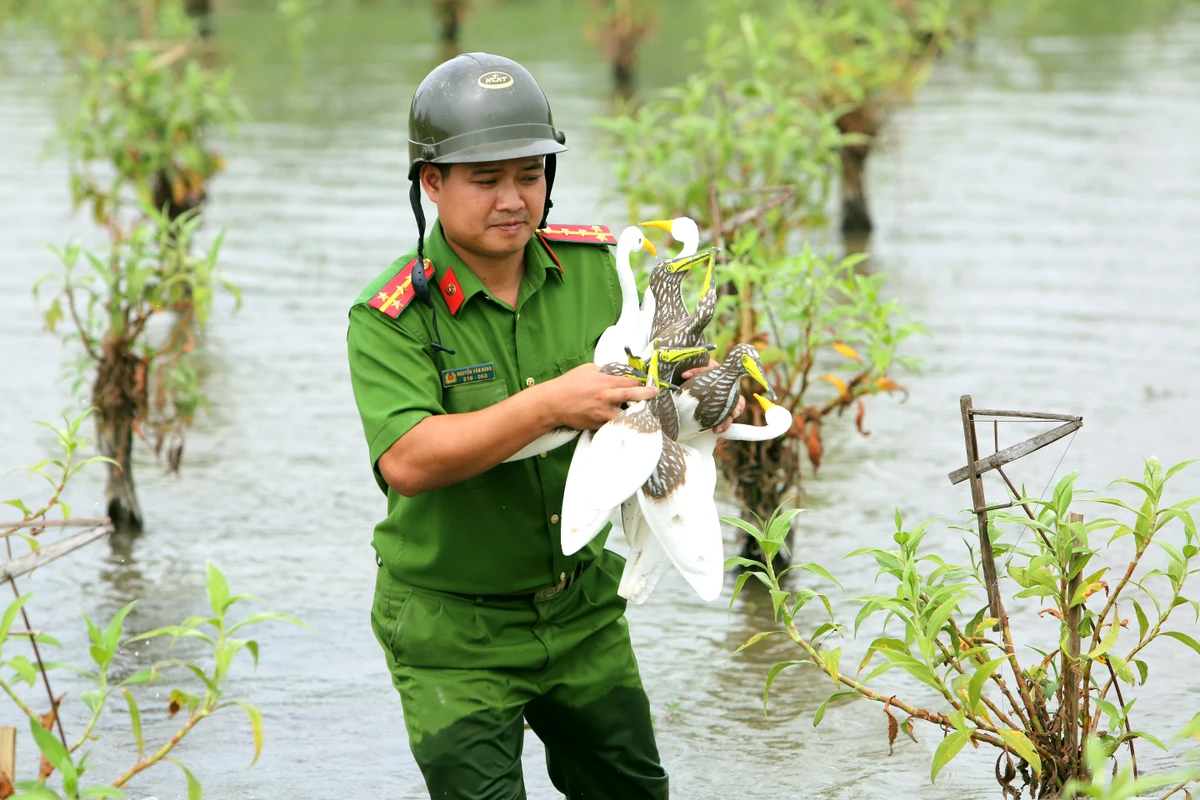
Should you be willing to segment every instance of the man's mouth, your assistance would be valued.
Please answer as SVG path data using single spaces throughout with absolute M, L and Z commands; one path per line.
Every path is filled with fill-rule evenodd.
M 526 223 L 520 220 L 519 220 L 493 224 L 492 227 L 496 228 L 505 233 L 517 233 L 523 228 Z

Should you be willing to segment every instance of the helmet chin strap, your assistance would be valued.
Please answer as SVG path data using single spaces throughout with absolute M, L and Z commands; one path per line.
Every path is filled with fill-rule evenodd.
M 551 193 L 555 178 L 556 168 L 556 155 L 552 153 L 545 156 L 545 162 L 544 171 L 546 183 L 546 196 L 544 210 L 542 218 L 537 229 L 542 229 L 546 227 L 549 213 L 553 206 L 551 198 Z
M 417 259 L 412 271 L 411 276 L 415 297 L 430 308 L 434 339 L 431 345 L 434 349 L 454 355 L 456 351 L 443 345 L 441 341 L 437 321 L 436 312 L 430 291 L 428 278 L 424 266 L 424 238 L 426 223 L 421 202 L 420 169 L 411 181 L 410 194 L 410 202 L 418 230 Z

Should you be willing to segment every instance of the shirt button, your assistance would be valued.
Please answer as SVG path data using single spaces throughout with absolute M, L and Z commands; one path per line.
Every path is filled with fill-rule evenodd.
M 545 458 L 547 457 L 547 453 L 545 452 L 539 454 L 539 457 L 544 459 Z
M 551 523 L 553 524 L 557 524 L 559 520 L 559 515 L 555 514 L 554 513 L 551 517 Z
M 532 387 L 535 383 L 535 379 L 532 377 L 528 377 L 526 380 L 526 386 L 528 387 Z

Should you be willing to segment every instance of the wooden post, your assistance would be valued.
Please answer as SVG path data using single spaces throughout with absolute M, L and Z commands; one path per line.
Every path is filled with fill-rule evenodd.
M 1080 729 L 1079 724 L 1080 706 L 1081 674 L 1079 667 L 1081 644 L 1079 628 L 1082 619 L 1083 603 L 1067 609 L 1064 621 L 1067 627 L 1067 646 L 1063 656 L 1063 667 L 1062 671 L 1065 681 L 1065 687 L 1063 703 L 1065 718 L 1065 740 L 1069 756 L 1075 764 L 1080 744 Z M 1068 581 L 1066 588 L 1066 599 L 1069 604 L 1081 585 L 1081 574 L 1077 574 Z M 1083 523 L 1084 515 L 1072 512 L 1069 516 L 1069 523 Z M 1074 571 L 1078 556 L 1073 554 L 1070 561 L 1070 571 Z
M 996 630 L 1004 623 L 994 556 L 988 533 L 988 517 L 983 482 L 977 466 L 979 460 L 977 440 L 974 423 L 971 416 L 972 400 L 971 395 L 963 395 L 960 399 L 960 407 L 962 418 L 973 507 L 976 512 L 980 539 L 980 558 L 984 574 L 985 584 L 991 617 L 997 619 Z
M 10 784 L 15 782 L 16 740 L 16 727 L 4 726 L 0 728 L 0 782 L 7 778 Z

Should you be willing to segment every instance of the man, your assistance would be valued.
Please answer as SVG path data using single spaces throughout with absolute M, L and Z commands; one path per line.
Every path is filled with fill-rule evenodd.
M 616 237 L 600 226 L 546 226 L 556 154 L 566 150 L 541 89 L 525 69 L 509 59 L 473 52 L 437 66 L 417 89 L 411 106 L 409 132 L 411 197 L 419 231 L 418 245 L 368 284 L 350 311 L 348 342 L 352 381 L 378 485 L 388 498 L 388 515 L 376 528 L 373 542 L 379 567 L 371 620 L 401 699 L 411 748 L 433 798 L 508 800 L 525 797 L 520 764 L 525 720 L 545 744 L 550 779 L 567 797 L 591 800 L 657 800 L 668 797 L 668 779 L 659 761 L 649 710 L 623 615 L 626 602 L 615 593 L 624 561 L 598 538 L 578 554 L 564 557 L 559 542 L 559 508 L 573 445 L 509 464 L 502 461 L 559 424 L 596 430 L 629 403 L 650 398 L 657 392 L 633 379 L 602 374 L 590 363 L 597 338 L 620 314 L 620 294 L 610 249 Z M 426 238 L 420 190 L 438 207 L 438 218 Z

